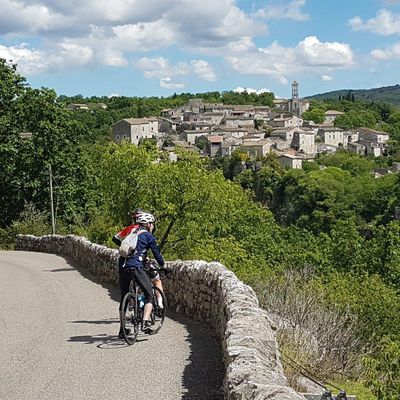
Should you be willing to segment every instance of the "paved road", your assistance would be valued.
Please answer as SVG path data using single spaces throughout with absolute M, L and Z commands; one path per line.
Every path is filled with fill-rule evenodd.
M 170 315 L 159 334 L 151 337 L 141 336 L 135 346 L 128 346 L 116 336 L 119 327 L 117 315 L 118 291 L 114 288 L 98 284 L 93 277 L 80 270 L 65 258 L 44 253 L 0 251 L 0 400 L 75 400 L 84 399 L 109 400 L 130 399 L 135 400 L 158 399 L 162 400 L 221 399 L 222 372 L 221 353 L 216 340 L 204 327 L 176 315 Z

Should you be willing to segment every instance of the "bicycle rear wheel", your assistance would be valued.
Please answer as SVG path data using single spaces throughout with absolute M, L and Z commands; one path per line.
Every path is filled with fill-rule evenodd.
M 125 341 L 129 345 L 133 345 L 136 341 L 139 330 L 140 324 L 140 320 L 138 304 L 136 295 L 132 293 L 127 293 L 123 299 L 122 308 L 123 312 L 121 315 L 121 325 Z
M 151 319 L 152 325 L 150 334 L 153 335 L 159 332 L 163 325 L 167 308 L 167 303 L 166 298 L 163 292 L 157 287 L 153 286 L 153 294 L 154 292 L 153 300 L 153 309 L 151 315 Z M 161 295 L 163 307 L 159 307 L 157 299 Z

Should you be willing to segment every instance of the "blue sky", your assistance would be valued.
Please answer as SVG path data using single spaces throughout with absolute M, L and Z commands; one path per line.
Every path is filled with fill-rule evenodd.
M 270 90 L 280 97 L 290 97 L 290 83 L 296 79 L 300 84 L 300 95 L 304 96 L 339 89 L 354 88 L 368 88 L 398 84 L 400 80 L 400 0 L 201 0 L 88 0 L 0 0 L 0 57 L 16 62 L 20 71 L 32 86 L 54 88 L 58 94 L 91 96 L 95 95 L 168 96 L 174 93 L 249 89 L 259 91 Z

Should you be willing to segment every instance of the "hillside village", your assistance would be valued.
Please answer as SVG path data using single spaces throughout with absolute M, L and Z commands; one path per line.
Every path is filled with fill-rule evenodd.
M 304 162 L 311 161 L 319 154 L 335 153 L 341 147 L 354 154 L 379 156 L 384 155 L 387 149 L 389 138 L 387 133 L 365 128 L 353 130 L 344 130 L 334 126 L 335 118 L 344 113 L 330 109 L 325 112 L 325 119 L 323 125 L 302 119 L 303 113 L 309 109 L 310 101 L 299 98 L 299 85 L 295 80 L 292 84 L 292 94 L 290 99 L 275 99 L 273 108 L 266 106 L 240 105 L 230 105 L 219 103 L 207 103 L 200 99 L 191 99 L 186 105 L 172 109 L 163 109 L 160 116 L 148 118 L 128 118 L 120 120 L 112 126 L 113 139 L 117 144 L 126 141 L 137 144 L 144 139 L 156 139 L 158 146 L 169 152 L 170 160 L 176 160 L 176 148 L 197 152 L 204 157 L 229 156 L 237 149 L 255 158 L 260 158 L 273 151 L 283 166 L 290 168 L 301 168 Z M 166 147 L 165 138 L 169 139 Z

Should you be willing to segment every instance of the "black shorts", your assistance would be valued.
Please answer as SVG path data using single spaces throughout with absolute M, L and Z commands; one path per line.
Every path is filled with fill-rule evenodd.
M 119 279 L 121 292 L 121 296 L 119 309 L 122 310 L 122 303 L 125 296 L 129 291 L 129 287 L 132 275 L 132 272 L 136 282 L 142 290 L 145 296 L 145 304 L 151 303 L 153 299 L 153 291 L 151 282 L 149 277 L 146 272 L 142 268 L 138 268 L 130 269 L 119 268 Z

